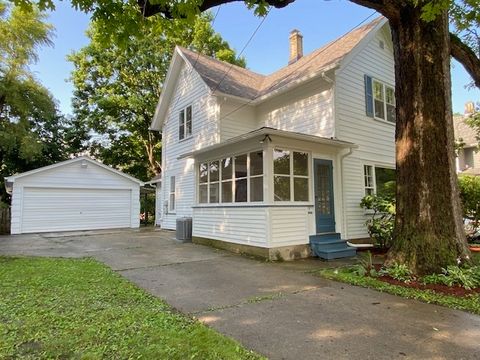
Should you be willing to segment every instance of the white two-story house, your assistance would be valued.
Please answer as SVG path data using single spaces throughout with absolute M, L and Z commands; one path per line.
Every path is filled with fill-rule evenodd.
M 304 56 L 302 52 L 302 36 L 295 29 L 290 36 L 290 60 L 287 66 L 270 75 L 263 75 L 201 55 L 180 47 L 176 48 L 151 127 L 163 133 L 161 208 L 160 226 L 166 229 L 175 229 L 177 217 L 192 217 L 194 241 L 264 256 L 273 259 L 289 259 L 310 255 L 310 242 L 323 241 L 327 245 L 316 254 L 328 258 L 352 255 L 343 240 L 363 239 L 368 237 L 365 225 L 366 214 L 359 204 L 363 196 L 381 191 L 383 184 L 394 176 L 395 158 L 394 134 L 395 122 L 394 65 L 391 35 L 387 20 L 381 17 Z

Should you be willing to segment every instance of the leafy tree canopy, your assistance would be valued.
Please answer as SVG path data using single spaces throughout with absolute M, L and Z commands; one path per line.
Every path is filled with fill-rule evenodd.
M 160 172 L 161 154 L 161 133 L 148 131 L 150 126 L 175 45 L 187 46 L 201 53 L 245 67 L 245 60 L 237 57 L 231 48 L 211 26 L 212 15 L 206 14 L 195 18 L 193 23 L 185 20 L 159 21 L 157 17 L 139 20 L 136 34 L 129 34 L 128 46 L 124 46 L 122 38 L 111 35 L 109 41 L 105 41 L 104 22 L 93 20 L 88 31 L 90 44 L 68 58 L 75 64 L 72 76 L 74 88 L 73 106 L 75 118 L 89 128 L 94 135 L 90 143 L 92 154 L 106 163 L 141 179 L 147 180 Z M 135 9 L 130 9 L 131 17 L 135 13 Z
M 53 28 L 50 24 L 45 23 L 45 16 L 35 8 L 27 12 L 20 8 L 0 1 L 0 173 L 1 177 L 0 190 L 0 195 L 3 201 L 7 200 L 3 182 L 3 177 L 53 163 L 66 158 L 69 154 L 80 150 L 85 133 L 57 111 L 56 103 L 49 91 L 38 82 L 27 67 L 37 60 L 37 50 L 40 46 L 51 45 L 51 39 Z

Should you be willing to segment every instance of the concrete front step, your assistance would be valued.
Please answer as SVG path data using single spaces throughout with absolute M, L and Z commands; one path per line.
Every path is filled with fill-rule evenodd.
M 321 250 L 315 251 L 314 249 L 314 253 L 319 257 L 326 260 L 338 259 L 341 258 L 354 257 L 356 254 L 356 250 L 352 248 L 345 248 L 347 249 L 328 251 L 319 251 Z
M 319 234 L 310 236 L 310 245 L 313 253 L 320 258 L 328 260 L 340 258 L 351 257 L 356 255 L 356 249 L 352 247 L 348 246 L 346 240 L 342 240 L 339 233 L 330 233 L 328 234 Z

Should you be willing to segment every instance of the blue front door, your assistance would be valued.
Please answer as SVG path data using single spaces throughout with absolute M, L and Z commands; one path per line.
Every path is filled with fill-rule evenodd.
M 334 202 L 333 185 L 333 170 L 332 161 L 330 160 L 314 159 L 314 188 L 315 202 L 316 224 L 316 229 L 317 233 L 322 233 L 335 232 Z

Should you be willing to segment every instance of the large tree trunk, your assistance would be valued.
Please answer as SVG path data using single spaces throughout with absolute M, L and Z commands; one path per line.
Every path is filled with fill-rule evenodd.
M 398 15 L 390 21 L 394 45 L 397 107 L 396 140 L 397 186 L 397 211 L 394 243 L 388 255 L 388 261 L 405 263 L 418 274 L 437 272 L 447 265 L 456 263 L 458 259 L 467 259 L 469 254 L 462 223 L 462 215 L 455 169 L 453 128 L 451 102 L 450 63 L 450 52 L 447 11 L 440 15 L 433 21 L 428 23 L 420 19 L 421 9 L 408 5 L 400 8 Z

